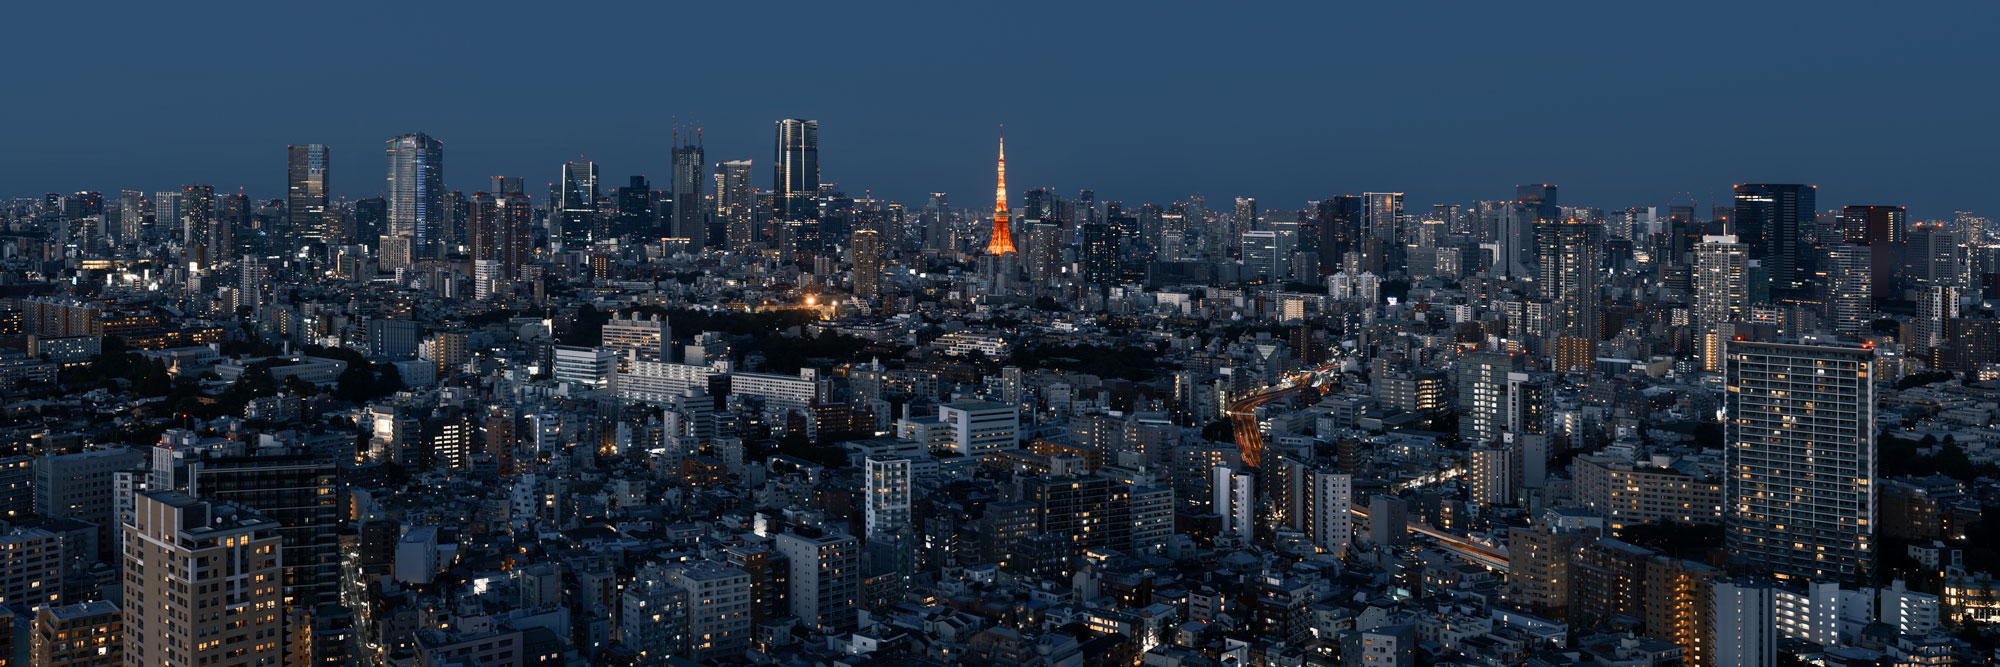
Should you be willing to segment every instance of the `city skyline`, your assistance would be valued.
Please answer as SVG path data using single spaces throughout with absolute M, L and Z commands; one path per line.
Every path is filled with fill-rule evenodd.
M 1728 187 L 1759 182 L 1819 184 L 1829 206 L 1903 204 L 1915 220 L 2000 208 L 1972 161 L 1997 143 L 1975 110 L 1991 104 L 1982 87 L 1962 88 L 1958 70 L 1992 58 L 1951 36 L 1992 7 L 1878 17 L 1844 6 L 1787 14 L 1786 23 L 1763 27 L 1733 24 L 1721 9 L 1627 15 L 1550 11 L 1536 16 L 1548 41 L 1509 50 L 1474 47 L 1514 18 L 1466 5 L 1458 11 L 1412 16 L 1389 9 L 1304 10 L 1291 19 L 1343 18 L 1383 27 L 1327 44 L 1303 25 L 1275 12 L 1221 17 L 1163 10 L 1159 15 L 1124 16 L 1099 8 L 1074 9 L 1074 19 L 1047 25 L 1049 47 L 1000 56 L 959 54 L 951 38 L 919 31 L 899 46 L 839 43 L 811 71 L 773 74 L 781 86 L 743 86 L 724 71 L 697 72 L 666 92 L 616 88 L 595 105 L 557 107 L 525 99 L 497 109 L 462 95 L 501 80 L 530 79 L 554 65 L 510 52 L 496 64 L 483 60 L 499 44 L 491 18 L 427 8 L 443 25 L 426 84 L 393 76 L 386 56 L 363 53 L 346 35 L 378 35 L 373 9 L 340 7 L 282 37 L 323 40 L 337 64 L 308 68 L 329 89 L 343 91 L 329 104 L 271 114 L 260 105 L 185 98 L 195 80 L 258 82 L 278 68 L 208 45 L 163 45 L 145 10 L 103 21 L 105 36 L 143 50 L 169 46 L 166 72 L 129 71 L 131 59 L 110 54 L 79 55 L 55 91 L 111 76 L 158 107 L 138 118 L 85 106 L 57 111 L 13 109 L 33 131 L 0 138 L 0 151 L 35 157 L 1 171 L 10 197 L 49 191 L 158 191 L 198 182 L 255 196 L 283 196 L 283 175 L 269 165 L 278 145 L 326 143 L 358 166 L 372 141 L 419 130 L 452 144 L 447 186 L 468 192 L 495 173 L 525 176 L 532 183 L 555 182 L 561 164 L 581 155 L 602 165 L 607 179 L 642 173 L 664 183 L 670 176 L 672 127 L 703 127 L 711 163 L 764 158 L 771 121 L 781 118 L 816 118 L 826 125 L 824 178 L 851 192 L 919 203 L 929 191 L 979 193 L 993 128 L 1005 122 L 1015 135 L 1017 188 L 1096 189 L 1107 200 L 1167 202 L 1200 193 L 1213 200 L 1252 195 L 1271 204 L 1303 207 L 1308 200 L 1365 190 L 1409 192 L 1412 206 L 1504 198 L 1513 183 L 1557 182 L 1572 203 L 1608 207 L 1727 202 Z M 751 30 L 746 17 L 711 8 L 681 18 L 719 27 L 690 41 L 732 43 Z M 1003 40 L 1010 30 L 1036 24 L 1012 11 L 966 21 L 971 44 Z M 1064 100 L 1059 106 L 981 103 L 955 94 L 976 85 Z M 1162 31 L 1196 19 L 1207 29 L 1185 39 L 1210 48 L 1159 48 Z M 1893 37 L 1832 48 L 1818 36 L 1867 27 Z M 367 179 L 334 178 L 334 198 L 348 200 L 381 194 Z M 1531 79 L 1547 93 L 1506 104 L 1484 102 Z M 1815 104 L 1812 100 L 1856 90 L 1883 90 L 1861 104 Z M 927 81 L 941 92 L 911 97 L 879 81 Z M 564 28 L 630 35 L 643 19 Z M 745 73 L 803 47 L 744 54 Z M 614 85 L 618 67 L 576 77 L 583 85 Z M 1336 81 L 1384 90 L 1360 105 Z M 637 47 L 602 39 L 605 63 Z M 874 17 L 830 17 L 831 28 L 867 24 Z M 1657 36 L 1657 48 L 1624 40 L 1634 31 Z M 1930 39 L 1899 37 L 1917 28 L 1947 33 Z M 1116 16 L 1120 29 L 1083 32 Z M 251 47 L 279 37 L 247 31 Z

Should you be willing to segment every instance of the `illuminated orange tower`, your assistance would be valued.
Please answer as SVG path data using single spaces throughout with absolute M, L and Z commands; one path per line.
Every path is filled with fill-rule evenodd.
M 998 163 L 998 178 L 992 235 L 986 250 L 988 254 L 997 256 L 1017 252 L 1011 241 L 1008 219 L 1007 194 L 1005 179 L 1004 134 L 1000 137 L 1000 147 Z

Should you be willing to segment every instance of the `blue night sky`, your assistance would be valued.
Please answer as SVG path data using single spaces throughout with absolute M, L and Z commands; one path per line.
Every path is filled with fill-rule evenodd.
M 686 3 L 240 3 L 23 4 L 10 7 L 4 44 L 10 94 L 0 108 L 0 196 L 83 190 L 163 189 L 197 181 L 263 198 L 282 194 L 285 143 L 331 144 L 337 197 L 380 194 L 384 139 L 422 130 L 446 142 L 446 182 L 471 192 L 496 173 L 553 181 L 564 159 L 595 158 L 608 188 L 639 172 L 664 182 L 672 123 L 704 125 L 708 160 L 756 159 L 759 187 L 768 187 L 773 120 L 790 116 L 821 120 L 823 179 L 920 206 L 927 191 L 948 190 L 956 206 L 989 206 L 996 126 L 1006 123 L 1013 192 L 1040 185 L 1134 204 L 1204 194 L 1216 209 L 1231 196 L 1255 196 L 1268 208 L 1359 191 L 1406 191 L 1413 206 L 1511 197 L 1514 183 L 1559 183 L 1563 202 L 1617 208 L 1697 200 L 1704 212 L 1736 182 L 1815 182 L 1822 208 L 1858 203 L 1910 205 L 1913 219 L 1947 218 L 1954 209 L 2000 215 L 1993 156 L 2000 152 L 2000 60 L 1991 36 L 2000 3 L 1289 3 Z

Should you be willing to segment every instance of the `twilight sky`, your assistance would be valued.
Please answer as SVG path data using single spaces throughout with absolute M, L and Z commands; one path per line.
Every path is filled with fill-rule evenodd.
M 335 196 L 366 197 L 382 192 L 384 139 L 422 130 L 446 142 L 446 183 L 473 192 L 493 173 L 551 182 L 566 158 L 595 158 L 608 188 L 639 172 L 664 181 L 672 123 L 704 125 L 708 160 L 755 159 L 759 186 L 768 188 L 773 121 L 787 116 L 820 119 L 822 176 L 858 197 L 864 190 L 920 206 L 927 191 L 946 190 L 956 206 L 990 206 L 996 126 L 1008 127 L 1011 187 L 1095 188 L 1101 201 L 1162 202 L 1198 193 L 1217 203 L 1241 195 L 1286 208 L 1332 194 L 1403 190 L 1413 206 L 1510 197 L 1514 183 L 1559 183 L 1563 203 L 1618 208 L 1697 200 L 1704 211 L 1737 182 L 1815 182 L 1822 208 L 1861 203 L 1910 205 L 1913 220 L 1948 217 L 1953 209 L 2000 215 L 1994 155 L 2000 152 L 2000 57 L 1991 38 L 2000 3 L 1686 2 L 1627 3 L 897 3 L 655 2 L 620 4 L 493 2 L 135 3 L 25 3 L 12 8 L 0 46 L 10 85 L 0 113 L 0 197 L 75 190 L 163 189 L 196 182 L 266 198 L 282 194 L 284 144 L 318 142 L 333 146 Z

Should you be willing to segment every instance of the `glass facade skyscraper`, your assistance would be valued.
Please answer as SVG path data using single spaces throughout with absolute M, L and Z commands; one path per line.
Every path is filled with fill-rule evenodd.
M 302 241 L 325 242 L 328 237 L 327 221 L 329 189 L 330 149 L 323 144 L 287 145 L 287 214 L 290 233 Z
M 431 257 L 442 214 L 441 198 L 444 192 L 442 176 L 443 143 L 420 132 L 394 138 L 387 142 L 387 215 L 385 235 L 409 237 L 409 258 L 387 258 L 392 261 L 406 261 Z

